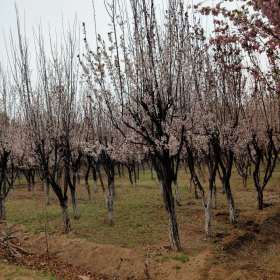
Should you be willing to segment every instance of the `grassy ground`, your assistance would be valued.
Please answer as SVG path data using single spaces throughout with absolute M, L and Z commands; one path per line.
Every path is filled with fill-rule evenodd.
M 53 276 L 45 274 L 47 273 L 38 272 L 28 269 L 17 266 L 4 263 L 0 261 L 0 279 L 7 280 L 53 280 L 57 279 Z
M 110 226 L 107 222 L 107 213 L 104 196 L 100 185 L 97 193 L 92 193 L 93 200 L 89 202 L 84 184 L 81 180 L 78 190 L 78 202 L 82 218 L 78 220 L 71 219 L 73 230 L 68 236 L 62 235 L 62 222 L 60 208 L 53 194 L 50 206 L 46 206 L 44 193 L 40 185 L 36 185 L 35 190 L 30 192 L 22 185 L 15 188 L 10 194 L 7 204 L 7 218 L 9 224 L 20 224 L 24 225 L 24 230 L 35 234 L 23 234 L 27 239 L 26 248 L 32 248 L 36 254 L 44 253 L 46 248 L 44 232 L 46 228 L 49 234 L 49 247 L 52 254 L 57 255 L 62 262 L 83 268 L 90 268 L 92 273 L 107 274 L 110 280 L 114 275 L 128 276 L 120 279 L 143 279 L 144 262 L 149 264 L 149 271 L 154 276 L 150 279 L 160 280 L 197 279 L 252 279 L 256 280 L 269 279 L 280 279 L 280 271 L 278 267 L 280 256 L 280 240 L 277 235 L 280 222 L 280 195 L 279 187 L 280 171 L 278 167 L 265 192 L 265 201 L 273 205 L 261 211 L 257 211 L 256 194 L 251 178 L 248 182 L 247 189 L 243 187 L 241 179 L 234 170 L 231 182 L 232 189 L 238 214 L 238 223 L 234 225 L 229 224 L 226 198 L 221 189 L 221 184 L 217 183 L 217 207 L 214 211 L 213 220 L 213 238 L 206 240 L 204 232 L 204 212 L 200 200 L 194 199 L 194 192 L 189 190 L 189 179 L 184 170 L 180 171 L 178 181 L 181 197 L 181 205 L 176 208 L 183 253 L 171 252 L 168 248 L 167 216 L 164 208 L 160 191 L 157 181 L 151 178 L 150 172 L 141 172 L 140 180 L 136 187 L 131 186 L 127 177 L 117 178 L 116 183 L 116 193 L 114 225 Z M 35 273 L 35 277 L 16 278 L 34 272 L 13 267 L 8 267 L 7 273 L 16 273 L 3 279 L 54 279 L 50 277 Z M 233 251 L 226 251 L 222 248 L 233 248 Z M 264 278 L 263 275 L 272 275 L 272 278 Z M 70 198 L 69 205 L 71 217 L 72 213 Z M 265 226 L 261 225 L 268 219 Z M 208 185 L 204 182 L 206 190 Z M 123 263 L 120 267 L 120 259 Z M 279 216 L 279 220 L 274 220 Z
M 84 185 L 80 186 L 78 192 L 81 217 L 78 221 L 72 220 L 74 236 L 85 238 L 98 243 L 105 243 L 131 247 L 155 242 L 160 237 L 164 236 L 162 232 L 166 225 L 165 216 L 159 189 L 155 181 L 151 180 L 150 174 L 142 174 L 140 183 L 136 187 L 132 187 L 129 183 L 127 178 L 117 179 L 116 186 L 116 190 L 117 196 L 115 204 L 115 222 L 114 226 L 108 225 L 106 221 L 107 213 L 104 196 L 100 187 L 97 193 L 92 193 L 93 199 L 89 202 Z M 12 193 L 7 203 L 7 214 L 9 223 L 23 224 L 29 230 L 36 233 L 44 231 L 45 225 L 47 222 L 49 232 L 53 233 L 61 230 L 61 214 L 55 197 L 53 195 L 51 206 L 46 207 L 43 193 L 36 191 L 33 193 L 28 193 L 25 189 L 19 188 Z M 187 195 L 187 191 L 183 191 L 183 196 Z
M 141 173 L 140 181 L 135 188 L 130 185 L 128 178 L 117 178 L 114 226 L 108 225 L 106 221 L 107 214 L 105 204 L 104 196 L 100 187 L 98 192 L 93 194 L 93 200 L 89 201 L 82 181 L 79 187 L 78 193 L 81 216 L 79 220 L 72 220 L 73 228 L 72 237 L 84 238 L 97 243 L 110 244 L 126 247 L 137 247 L 155 244 L 168 239 L 167 234 L 167 223 L 166 214 L 163 206 L 162 199 L 157 182 L 151 178 L 150 172 Z M 10 197 L 7 203 L 7 212 L 8 222 L 18 224 L 22 224 L 30 231 L 34 233 L 44 232 L 46 225 L 49 233 L 61 232 L 61 214 L 55 196 L 52 197 L 51 206 L 46 207 L 44 194 L 39 187 L 33 192 L 27 192 L 25 188 L 20 187 L 11 193 Z M 182 206 L 177 207 L 177 214 L 179 225 L 198 226 L 201 230 L 201 234 L 203 234 L 203 211 L 200 200 L 195 200 L 193 193 L 188 190 L 189 180 L 184 171 L 181 171 L 178 180 L 181 196 Z M 231 183 L 233 192 L 236 202 L 236 207 L 243 211 L 256 209 L 256 194 L 253 185 L 252 180 L 248 180 L 248 186 L 246 190 L 243 188 L 241 180 L 234 171 Z M 218 210 L 227 211 L 225 197 L 221 192 L 220 186 L 218 183 Z M 273 191 L 278 184 L 280 176 L 280 170 L 276 171 L 267 189 Z M 215 221 L 214 226 L 216 231 L 227 230 L 224 224 Z

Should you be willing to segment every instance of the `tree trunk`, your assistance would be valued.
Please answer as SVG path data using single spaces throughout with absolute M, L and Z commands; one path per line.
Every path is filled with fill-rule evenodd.
M 234 203 L 232 195 L 231 197 L 228 201 L 229 205 L 229 220 L 231 224 L 234 224 L 236 221 L 236 215 Z
M 179 234 L 175 207 L 174 202 L 174 198 L 172 192 L 172 182 L 166 180 L 165 182 L 163 179 L 162 183 L 163 197 L 166 211 L 167 211 L 169 219 L 169 237 L 171 246 L 173 250 L 179 251 L 181 250 L 181 246 Z
M 228 180 L 223 184 L 224 186 L 224 187 L 227 199 L 229 210 L 229 220 L 231 224 L 234 224 L 236 222 L 236 218 L 235 205 L 231 190 L 230 184 Z
M 88 180 L 86 180 L 85 185 L 86 185 L 86 189 L 88 194 L 88 199 L 90 202 L 92 198 L 91 195 L 91 191 L 90 186 Z
M 253 173 L 254 183 L 257 192 L 257 196 L 258 208 L 259 210 L 263 210 L 264 206 L 264 203 L 263 190 L 260 184 L 259 175 L 260 164 L 260 160 L 259 160 L 256 165 Z
M 77 205 L 76 190 L 74 188 L 70 188 L 71 195 L 72 205 L 73 209 L 74 219 L 79 219 L 80 217 L 80 215 L 79 210 Z
M 120 164 L 117 164 L 117 166 L 118 176 L 121 177 L 121 171 Z
M 257 193 L 257 197 L 258 207 L 259 210 L 263 210 L 264 206 L 264 202 L 263 191 L 262 187 L 260 185 L 259 181 L 258 174 L 255 173 L 258 173 L 254 171 L 254 182 Z
M 207 203 L 205 207 L 205 231 L 206 237 L 211 237 L 212 233 L 212 212 L 213 194 L 213 188 L 210 188 L 208 195 Z
M 98 172 L 99 172 L 101 171 L 98 171 L 93 165 L 92 169 L 93 181 L 93 192 L 96 193 L 97 193 L 98 189 L 97 184 L 98 176 Z M 103 188 L 103 183 L 101 174 L 99 173 L 99 178 L 102 186 Z
M 163 186 L 161 181 L 159 181 L 160 185 L 160 193 L 163 198 Z
M 132 175 L 131 167 L 129 166 L 127 168 L 128 170 L 129 180 L 132 187 L 134 185 Z
M 65 202 L 61 207 L 62 211 L 63 223 L 64 229 L 64 233 L 66 234 L 70 232 L 71 230 L 71 223 L 69 215 L 67 203 Z
M 88 200 L 91 201 L 91 191 L 89 183 L 89 179 L 90 167 L 90 160 L 88 160 L 88 164 L 87 169 L 85 175 L 85 184 L 88 195 Z
M 264 206 L 264 201 L 263 192 L 262 188 L 259 187 L 257 191 L 258 207 L 259 210 L 263 210 Z
M 217 190 L 216 183 L 214 182 L 213 186 L 213 190 L 212 205 L 213 209 L 216 209 L 217 207 Z
M 6 218 L 6 212 L 5 203 L 5 199 L 4 197 L 0 197 L 0 222 L 5 220 Z
M 175 189 L 175 199 L 177 206 L 181 206 L 181 196 L 179 188 L 177 182 L 174 183 Z
M 255 148 L 256 158 L 254 164 L 255 167 L 253 172 L 253 176 L 255 188 L 257 192 L 257 198 L 258 208 L 259 210 L 263 210 L 264 204 L 263 189 L 260 182 L 260 169 L 262 152 L 255 140 L 254 150 Z
M 110 225 L 113 225 L 113 215 L 114 197 L 114 178 L 112 178 L 108 177 L 108 186 L 106 196 L 106 203 L 108 211 L 108 221 Z
M 151 165 L 150 171 L 151 175 L 151 179 L 154 180 L 154 178 L 153 169 Z
M 103 193 L 105 193 L 105 189 L 103 180 L 102 175 L 100 171 L 100 169 L 97 169 L 98 178 L 99 178 L 102 190 L 103 190 Z
M 26 174 L 25 176 L 27 183 L 27 188 L 30 193 L 32 191 L 32 187 L 31 176 L 30 174 Z
M 135 176 L 134 177 L 135 187 L 138 179 L 139 181 L 140 175 L 140 168 L 138 163 L 137 165 L 137 172 L 134 173 Z

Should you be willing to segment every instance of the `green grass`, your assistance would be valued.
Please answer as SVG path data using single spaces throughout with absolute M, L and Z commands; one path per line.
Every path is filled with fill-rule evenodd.
M 189 257 L 185 254 L 183 253 L 179 253 L 181 254 L 171 255 L 165 255 L 160 257 L 159 260 L 159 261 L 163 262 L 171 260 L 177 261 L 183 263 L 185 263 L 189 261 Z
M 57 279 L 53 276 L 49 274 L 42 272 L 40 272 L 18 266 L 0 262 L 0 279 L 11 280 L 55 280 Z
M 162 200 L 157 184 L 149 178 L 150 174 L 143 174 L 141 181 L 136 187 L 131 187 L 127 179 L 118 179 L 116 183 L 116 197 L 114 213 L 114 225 L 110 226 L 106 221 L 107 213 L 104 196 L 100 187 L 98 193 L 92 193 L 93 201 L 88 201 L 84 186 L 80 186 L 79 193 L 79 207 L 81 214 L 81 218 L 77 221 L 72 219 L 73 229 L 72 235 L 90 240 L 99 243 L 110 244 L 114 244 L 127 247 L 132 247 L 136 245 L 147 245 L 157 241 L 160 236 L 164 238 L 166 231 L 162 230 L 167 226 L 165 212 L 163 207 Z M 36 233 L 43 232 L 47 221 L 49 233 L 53 233 L 61 230 L 61 213 L 54 196 L 51 205 L 46 208 L 43 197 L 38 197 L 21 189 L 14 192 L 7 203 L 7 213 L 9 222 L 18 224 L 22 224 L 30 231 Z M 70 204 L 70 210 L 72 211 Z
M 150 172 L 141 173 L 140 181 L 136 187 L 131 186 L 127 177 L 123 178 L 117 178 L 116 183 L 116 199 L 114 208 L 114 220 L 115 224 L 111 227 L 107 222 L 107 213 L 104 196 L 100 186 L 97 193 L 92 194 L 94 200 L 88 201 L 87 194 L 82 181 L 78 191 L 78 200 L 81 217 L 79 220 L 72 220 L 73 231 L 69 237 L 76 237 L 103 244 L 111 244 L 126 247 L 139 247 L 156 244 L 162 241 L 168 241 L 167 228 L 167 218 L 163 204 L 158 184 L 156 180 L 152 180 Z M 7 203 L 7 214 L 8 222 L 18 224 L 24 225 L 28 231 L 35 233 L 44 232 L 46 223 L 49 234 L 60 232 L 62 223 L 60 210 L 56 199 L 52 194 L 51 206 L 46 207 L 44 194 L 38 186 L 34 193 L 22 188 L 18 188 L 12 192 Z M 179 225 L 197 225 L 203 233 L 203 211 L 200 200 L 194 200 L 194 193 L 190 193 L 186 186 L 189 186 L 189 180 L 184 171 L 180 171 L 178 182 L 181 194 L 182 206 L 177 208 L 177 217 Z M 233 194 L 235 198 L 237 208 L 244 210 L 251 210 L 256 208 L 256 195 L 251 178 L 248 182 L 247 191 L 242 186 L 242 181 L 234 170 L 231 182 Z M 218 208 L 227 211 L 227 205 L 225 196 L 221 194 L 221 190 L 220 183 L 218 183 Z M 271 189 L 278 185 L 278 181 L 280 177 L 280 169 L 277 169 L 267 189 Z M 230 228 L 225 227 L 224 223 L 213 223 L 217 231 L 221 230 L 223 231 L 230 230 Z M 69 200 L 69 207 L 72 215 L 71 205 Z
M 189 261 L 189 257 L 188 256 L 184 254 L 179 254 L 181 255 L 177 255 L 173 257 L 170 258 L 172 259 L 183 263 L 187 263 L 185 262 Z

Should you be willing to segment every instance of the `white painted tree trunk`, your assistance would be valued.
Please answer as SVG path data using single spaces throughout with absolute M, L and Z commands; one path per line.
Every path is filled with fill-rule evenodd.
M 236 222 L 236 218 L 235 209 L 233 204 L 231 200 L 230 199 L 229 206 L 229 219 L 231 224 L 234 224 Z
M 72 203 L 73 211 L 74 219 L 78 219 L 80 218 L 80 214 L 79 209 L 77 205 L 77 201 L 76 192 L 75 190 L 71 189 L 71 195 Z
M 113 225 L 114 221 L 113 220 L 114 200 L 114 182 L 113 180 L 108 183 L 108 187 L 106 197 L 106 202 L 108 213 L 108 221 L 110 225 Z
M 234 224 L 236 222 L 236 218 L 235 207 L 234 201 L 231 190 L 229 183 L 228 185 L 225 185 L 224 189 L 225 189 L 227 200 L 229 212 L 229 220 L 231 224 Z

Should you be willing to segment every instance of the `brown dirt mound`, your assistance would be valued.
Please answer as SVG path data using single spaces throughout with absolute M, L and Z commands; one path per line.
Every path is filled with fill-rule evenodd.
M 202 276 L 209 260 L 212 256 L 211 250 L 205 250 L 192 257 L 185 261 L 176 259 L 180 254 L 173 253 L 168 250 L 166 246 L 136 249 L 132 249 L 122 248 L 110 245 L 105 245 L 97 244 L 84 240 L 67 238 L 63 235 L 52 236 L 48 241 L 49 249 L 50 254 L 56 259 L 75 267 L 81 267 L 94 275 L 98 275 L 107 279 L 144 280 L 185 280 L 187 275 L 188 279 L 197 280 L 204 279 Z M 26 247 L 31 248 L 35 252 L 39 253 L 44 251 L 46 247 L 45 235 L 39 236 L 31 236 L 24 242 Z
M 101 245 L 79 239 L 69 239 L 62 235 L 63 236 L 54 236 L 48 240 L 49 252 L 64 262 L 77 267 L 82 267 L 86 270 L 98 275 L 102 275 L 111 279 L 145 279 L 147 273 L 146 270 L 145 259 L 137 254 L 134 250 L 116 247 L 111 245 Z M 45 236 L 41 235 L 41 236 L 30 239 L 26 241 L 26 246 L 33 248 L 34 251 L 38 253 L 46 248 Z
M 68 263 L 62 261 L 55 256 L 51 255 L 38 255 L 32 254 L 24 258 L 13 260 L 12 263 L 30 268 L 34 270 L 38 270 L 43 271 L 50 272 L 55 275 L 57 279 L 70 280 L 92 279 L 93 280 L 107 280 L 108 278 L 104 276 L 100 275 L 99 276 L 95 275 L 89 271 L 81 267 L 74 266 Z

